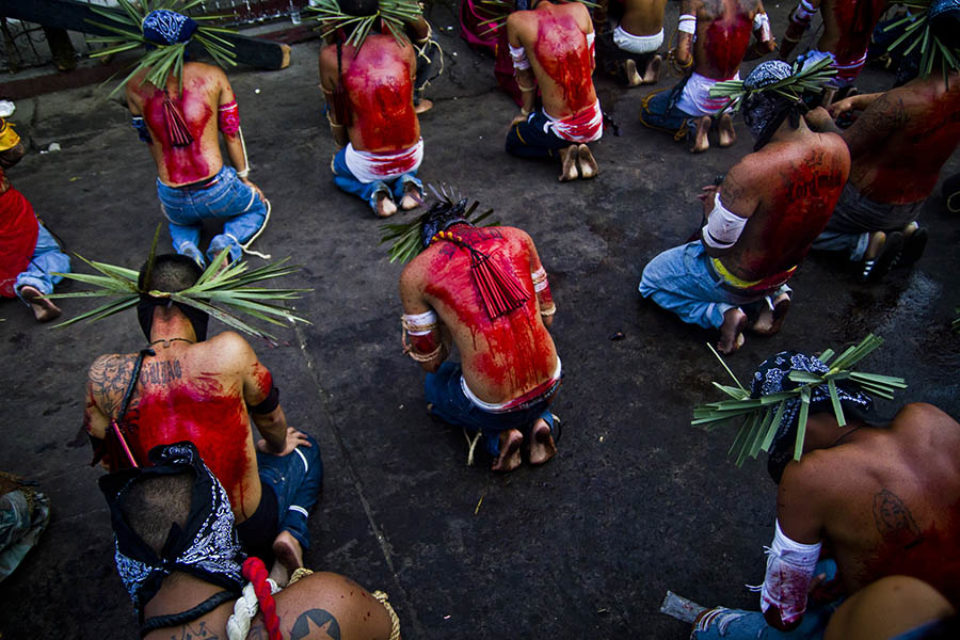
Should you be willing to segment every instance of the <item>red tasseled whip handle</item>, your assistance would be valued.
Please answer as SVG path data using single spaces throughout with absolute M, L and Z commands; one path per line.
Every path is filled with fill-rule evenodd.
M 283 640 L 279 627 L 280 621 L 276 612 L 276 605 L 271 593 L 271 588 L 267 581 L 269 575 L 263 561 L 256 557 L 251 556 L 247 558 L 242 567 L 243 576 L 253 585 L 254 589 L 268 634 L 269 640 Z

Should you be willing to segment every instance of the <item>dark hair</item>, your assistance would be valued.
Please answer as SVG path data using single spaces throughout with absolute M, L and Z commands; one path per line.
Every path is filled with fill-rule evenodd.
M 376 14 L 379 8 L 379 0 L 338 0 L 338 4 L 341 10 L 346 14 L 351 16 L 364 17 Z
M 197 282 L 203 272 L 199 265 L 192 259 L 186 256 L 177 254 L 163 254 L 155 257 L 151 268 L 149 259 L 140 269 L 138 281 L 140 291 L 157 290 L 172 292 L 180 291 L 188 288 Z
M 171 528 L 176 525 L 181 529 L 186 528 L 191 506 L 191 497 L 195 478 L 192 470 L 185 471 L 170 475 L 160 475 L 134 480 L 132 485 L 125 490 L 119 505 L 121 513 L 133 532 L 138 536 L 159 555 L 166 542 Z

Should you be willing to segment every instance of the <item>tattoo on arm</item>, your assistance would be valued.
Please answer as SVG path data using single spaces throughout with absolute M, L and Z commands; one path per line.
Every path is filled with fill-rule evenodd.
M 909 119 L 902 101 L 899 97 L 892 99 L 886 95 L 881 95 L 842 136 L 848 145 L 852 157 L 857 157 L 872 149 L 876 148 L 884 142 L 892 132 L 902 129 L 907 123 Z
M 341 631 L 338 622 L 331 612 L 326 610 L 315 608 L 304 612 L 298 617 L 293 626 L 290 633 L 290 640 L 301 640 L 308 637 L 314 628 L 325 633 L 330 638 L 334 640 L 340 640 L 341 636 Z
M 170 636 L 171 640 L 199 640 L 203 639 L 210 640 L 220 640 L 221 636 L 212 631 L 207 625 L 205 621 L 201 621 L 199 624 L 189 623 L 181 626 L 179 630 Z
M 905 549 L 909 549 L 923 542 L 923 536 L 910 511 L 898 496 L 885 488 L 874 496 L 873 512 L 878 531 L 885 540 L 892 541 Z

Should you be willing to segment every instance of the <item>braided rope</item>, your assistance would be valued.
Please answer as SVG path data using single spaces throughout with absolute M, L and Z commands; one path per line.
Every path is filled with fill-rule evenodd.
M 228 619 L 226 627 L 228 640 L 242 640 L 246 638 L 249 632 L 252 618 L 258 613 L 258 601 L 252 584 L 248 583 L 243 588 L 241 597 L 235 602 L 233 612 Z
M 276 604 L 272 596 L 272 590 L 268 578 L 268 573 L 262 560 L 255 557 L 249 557 L 244 563 L 242 569 L 244 577 L 250 581 L 255 592 L 267 631 L 269 640 L 282 640 L 279 625 L 280 621 L 276 613 Z
M 388 594 L 382 591 L 378 590 L 372 593 L 373 597 L 384 606 L 391 620 L 391 632 L 389 640 L 399 640 L 400 636 L 400 625 L 399 618 L 392 606 L 388 600 Z

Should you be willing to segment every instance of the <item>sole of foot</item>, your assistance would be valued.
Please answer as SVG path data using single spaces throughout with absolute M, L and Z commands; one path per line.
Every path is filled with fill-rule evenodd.
M 663 59 L 660 55 L 655 55 L 647 65 L 642 81 L 642 84 L 654 84 L 659 82 L 661 76 Z
M 643 80 L 639 74 L 635 60 L 629 59 L 624 62 L 624 72 L 626 79 L 627 85 L 631 87 L 640 86 L 643 82 Z
M 397 206 L 388 195 L 382 195 L 377 198 L 376 212 L 378 217 L 383 218 L 389 217 L 393 215 L 397 212 Z
M 748 321 L 746 314 L 738 308 L 734 308 L 727 311 L 724 315 L 724 321 L 720 329 L 720 339 L 716 347 L 719 352 L 723 354 L 731 354 L 738 350 L 744 343 L 745 339 L 743 333 Z
M 718 144 L 721 148 L 732 146 L 736 141 L 736 133 L 735 131 L 732 117 L 728 114 L 724 114 L 719 118 L 718 137 Z
M 39 322 L 47 322 L 58 318 L 62 313 L 61 309 L 55 305 L 52 301 L 45 297 L 43 293 L 30 285 L 21 287 L 20 292 L 21 296 L 30 304 L 35 318 Z
M 577 149 L 577 168 L 582 179 L 593 179 L 599 172 L 599 167 L 589 148 L 586 144 L 580 144 Z
M 559 181 L 564 182 L 578 179 L 579 175 L 577 165 L 578 145 L 570 145 L 561 152 L 561 160 L 562 166 Z
M 432 101 L 427 99 L 421 99 L 419 104 L 415 105 L 414 110 L 416 114 L 421 114 L 426 112 L 433 108 L 434 105 Z
M 709 149 L 709 134 L 712 123 L 710 116 L 704 116 L 698 119 L 694 139 L 694 143 L 690 150 L 691 153 L 702 153 Z
M 545 463 L 554 457 L 557 453 L 557 449 L 550 426 L 545 420 L 541 418 L 537 422 L 531 431 L 531 440 L 529 454 L 529 461 L 531 465 L 540 465 Z M 559 420 L 555 416 L 554 421 Z
M 493 471 L 500 472 L 509 472 L 514 470 L 522 464 L 521 451 L 523 441 L 523 437 L 521 433 L 515 429 L 503 433 L 500 437 L 500 453 L 491 467 Z
M 759 335 L 769 336 L 776 334 L 781 328 L 786 315 L 789 310 L 791 302 L 789 295 L 785 293 L 777 297 L 773 305 L 773 309 L 766 308 L 760 315 L 758 319 L 750 329 Z
M 405 191 L 400 203 L 400 209 L 406 211 L 414 209 L 422 205 L 423 203 L 423 196 L 415 186 L 405 190 Z

